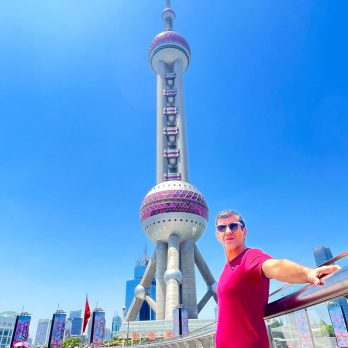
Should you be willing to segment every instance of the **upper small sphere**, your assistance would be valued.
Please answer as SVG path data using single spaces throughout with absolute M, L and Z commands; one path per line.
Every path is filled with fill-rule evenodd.
M 197 241 L 204 231 L 208 218 L 208 207 L 202 194 L 194 187 L 190 184 L 182 181 L 167 181 L 153 187 L 145 197 L 141 206 L 140 213 L 140 218 L 143 229 L 147 236 L 154 242 L 159 241 L 167 242 L 171 234 L 175 233 L 182 241 L 189 239 Z
M 158 69 L 158 63 L 162 61 L 168 64 L 172 63 L 179 59 L 181 59 L 183 63 L 183 70 L 186 70 L 190 62 L 191 54 L 191 50 L 189 45 L 185 38 L 178 33 L 173 31 L 164 31 L 157 35 L 152 41 L 149 47 L 149 60 L 152 67 L 156 72 Z

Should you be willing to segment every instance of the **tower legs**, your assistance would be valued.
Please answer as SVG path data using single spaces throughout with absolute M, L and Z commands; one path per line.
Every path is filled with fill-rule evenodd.
M 175 233 L 169 237 L 168 244 L 159 240 L 156 244 L 156 249 L 152 256 L 140 283 L 135 289 L 135 296 L 126 316 L 126 321 L 132 321 L 136 319 L 144 299 L 156 313 L 156 319 L 161 320 L 165 319 L 170 320 L 173 318 L 173 309 L 181 303 L 188 311 L 189 319 L 196 319 L 198 314 L 212 296 L 217 302 L 216 295 L 216 284 L 215 280 L 193 240 L 185 240 L 180 245 L 180 239 Z M 197 301 L 195 279 L 195 263 L 207 286 L 207 291 L 197 306 Z M 156 271 L 156 303 L 147 292 Z M 182 285 L 180 296 L 180 284 Z
M 205 282 L 207 286 L 207 291 L 206 293 L 201 300 L 198 305 L 198 314 L 201 310 L 206 304 L 212 296 L 217 304 L 216 286 L 216 282 L 206 263 L 203 258 L 198 249 L 196 245 L 194 247 L 194 257 L 195 263 Z
M 198 317 L 197 306 L 196 286 L 195 277 L 194 249 L 195 243 L 191 240 L 187 240 L 181 243 L 181 270 L 183 278 L 182 283 L 182 303 L 184 307 L 188 310 L 188 315 L 190 319 L 195 319 Z
M 164 280 L 164 276 L 167 266 L 167 243 L 159 241 L 156 244 L 156 258 L 157 262 L 156 277 L 156 302 L 157 306 L 156 317 L 157 320 L 161 320 L 165 319 L 165 313 L 166 291 L 166 285 Z
M 179 305 L 179 287 L 182 280 L 182 276 L 181 272 L 179 268 L 179 252 L 180 240 L 178 236 L 173 234 L 169 237 L 168 244 L 168 250 L 167 269 L 164 275 L 164 279 L 166 283 L 166 300 L 165 319 L 172 319 L 173 315 L 173 309 Z

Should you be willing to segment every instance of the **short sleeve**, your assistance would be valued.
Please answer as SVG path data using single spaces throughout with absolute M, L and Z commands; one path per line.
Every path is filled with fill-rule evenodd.
M 259 280 L 264 277 L 262 270 L 262 266 L 265 261 L 272 258 L 271 256 L 263 252 L 262 250 L 258 249 L 249 249 L 246 254 L 245 257 L 245 269 L 247 276 L 256 281 Z

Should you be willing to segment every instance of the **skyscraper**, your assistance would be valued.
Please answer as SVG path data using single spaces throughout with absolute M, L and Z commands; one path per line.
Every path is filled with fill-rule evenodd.
M 36 334 L 34 344 L 42 346 L 47 345 L 48 342 L 50 329 L 51 321 L 50 319 L 39 319 Z
M 7 311 L 8 312 L 4 312 L 0 313 L 0 348 L 5 348 L 9 345 L 10 345 L 13 332 L 16 320 L 16 314 L 15 312 Z
M 320 246 L 320 247 L 313 248 L 313 252 L 315 260 L 316 266 L 319 266 L 327 261 L 332 258 L 333 258 L 333 255 L 330 248 L 324 246 Z
M 164 30 L 153 39 L 150 45 L 148 55 L 150 64 L 157 77 L 157 145 L 156 168 L 156 186 L 151 189 L 143 200 L 140 211 L 140 218 L 143 229 L 148 238 L 156 244 L 156 248 L 148 264 L 144 275 L 140 283 L 135 287 L 133 300 L 128 310 L 126 320 L 130 321 L 135 320 L 145 302 L 154 309 L 158 320 L 173 318 L 173 311 L 180 303 L 186 308 L 190 319 L 198 319 L 198 314 L 212 296 L 216 300 L 216 282 L 195 243 L 202 235 L 206 226 L 208 218 L 208 207 L 203 195 L 193 186 L 189 182 L 189 175 L 186 139 L 183 76 L 191 61 L 191 49 L 185 38 L 173 29 L 175 13 L 171 7 L 170 0 L 166 0 L 166 5 L 162 13 L 162 18 L 164 22 Z M 195 264 L 200 272 L 207 286 L 207 290 L 201 301 L 197 303 L 195 272 Z M 152 278 L 156 273 L 156 302 L 149 294 Z
M 67 338 L 71 336 L 72 320 L 69 318 L 67 318 L 64 331 L 64 338 Z
M 82 315 L 82 310 L 76 310 L 74 311 L 70 311 L 69 317 L 68 320 L 71 320 L 71 336 L 80 336 L 81 334 L 82 324 L 82 320 L 81 313 Z
M 69 318 L 81 318 L 82 310 L 73 310 L 75 311 L 70 311 Z
M 113 339 L 112 338 L 112 334 L 110 329 L 109 328 L 105 328 L 104 339 L 104 341 L 109 340 Z
M 134 269 L 134 279 L 126 281 L 126 295 L 125 302 L 126 312 L 130 308 L 134 295 L 135 289 L 140 283 L 144 275 L 147 266 L 149 261 L 145 253 L 145 255 L 137 260 L 136 265 Z M 141 320 L 139 321 L 148 320 L 155 320 L 155 313 L 145 301 L 141 307 L 137 316 L 135 320 Z M 151 297 L 155 297 L 156 291 L 156 286 L 155 279 L 153 278 L 150 285 L 148 289 L 148 293 Z
M 112 327 L 111 332 L 113 336 L 120 330 L 122 323 L 122 318 L 118 315 L 116 314 L 112 319 Z

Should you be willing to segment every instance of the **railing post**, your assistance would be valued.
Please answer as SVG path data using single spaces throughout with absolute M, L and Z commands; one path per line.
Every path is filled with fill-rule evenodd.
M 198 338 L 199 342 L 202 344 L 203 348 L 210 348 L 211 346 L 209 340 L 205 337 L 203 338 Z

